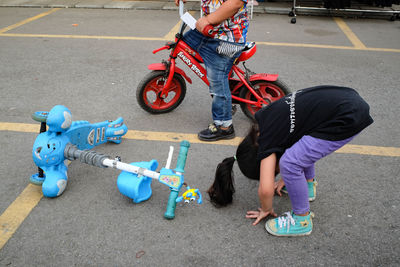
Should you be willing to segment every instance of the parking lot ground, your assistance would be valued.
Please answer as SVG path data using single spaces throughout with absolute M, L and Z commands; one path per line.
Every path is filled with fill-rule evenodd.
M 152 51 L 171 39 L 178 23 L 176 11 L 33 8 L 0 8 L 0 143 L 0 178 L 0 265 L 9 266 L 145 265 L 256 266 L 268 264 L 323 265 L 399 265 L 400 239 L 398 216 L 400 204 L 398 179 L 400 150 L 398 119 L 400 96 L 398 91 L 400 55 L 399 23 L 379 20 L 318 17 L 303 17 L 295 25 L 288 23 L 287 16 L 271 15 L 256 15 L 251 22 L 248 39 L 257 42 L 258 53 L 246 64 L 257 71 L 276 73 L 294 90 L 320 84 L 335 84 L 356 88 L 369 104 L 375 122 L 349 144 L 317 163 L 318 199 L 310 205 L 316 215 L 312 236 L 296 239 L 276 238 L 267 234 L 262 223 L 254 227 L 244 216 L 247 210 L 257 208 L 257 182 L 246 179 L 235 165 L 236 191 L 233 205 L 217 210 L 208 201 L 206 191 L 212 182 L 216 165 L 224 158 L 234 154 L 236 145 L 246 133 L 250 123 L 240 110 L 235 116 L 234 122 L 238 137 L 233 140 L 208 144 L 197 140 L 196 135 L 210 120 L 210 103 L 206 86 L 185 70 L 193 79 L 183 103 L 173 112 L 157 116 L 146 113 L 136 104 L 135 87 L 148 72 L 146 65 L 162 61 L 167 55 L 152 55 Z M 121 144 L 105 144 L 94 149 L 100 153 L 122 157 L 123 161 L 134 162 L 156 159 L 164 166 L 170 144 L 176 147 L 183 138 L 191 142 L 184 180 L 191 186 L 199 188 L 206 199 L 202 205 L 178 205 L 175 220 L 169 221 L 162 218 L 169 193 L 166 187 L 154 181 L 152 198 L 137 205 L 119 193 L 116 184 L 118 174 L 115 170 L 98 168 L 74 162 L 69 165 L 67 189 L 62 196 L 54 199 L 43 198 L 40 186 L 29 185 L 29 177 L 37 171 L 31 157 L 32 146 L 40 126 L 29 117 L 36 110 L 50 110 L 55 104 L 63 104 L 71 110 L 74 120 L 102 121 L 123 116 L 129 131 Z M 279 214 L 291 209 L 288 197 L 275 197 L 275 209 Z

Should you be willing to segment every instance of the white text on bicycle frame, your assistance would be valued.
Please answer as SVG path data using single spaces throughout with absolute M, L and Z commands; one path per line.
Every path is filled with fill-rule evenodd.
M 179 56 L 182 60 L 182 61 L 186 63 L 188 67 L 189 67 L 201 78 L 205 77 L 204 76 L 204 75 L 196 65 L 191 62 L 189 58 L 186 57 L 182 51 L 181 50 L 178 54 L 178 58 Z

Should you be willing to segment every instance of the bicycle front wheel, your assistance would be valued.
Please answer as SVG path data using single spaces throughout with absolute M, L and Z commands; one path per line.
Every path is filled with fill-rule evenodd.
M 158 114 L 170 112 L 180 105 L 184 98 L 186 94 L 186 84 L 182 76 L 178 74 L 174 74 L 170 87 L 165 96 L 161 96 L 161 92 L 166 81 L 165 71 L 153 71 L 144 77 L 138 86 L 136 93 L 136 97 L 139 104 L 144 110 L 150 113 L 154 114 Z

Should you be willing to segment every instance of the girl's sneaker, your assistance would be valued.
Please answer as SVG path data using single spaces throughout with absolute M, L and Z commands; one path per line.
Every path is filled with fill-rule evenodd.
M 318 184 L 316 180 L 314 179 L 313 181 L 307 182 L 308 186 L 308 193 L 309 201 L 311 202 L 315 200 L 316 198 L 316 187 Z M 282 193 L 288 194 L 286 187 L 284 186 L 281 190 Z
M 299 216 L 291 212 L 285 212 L 284 215 L 277 218 L 268 220 L 265 225 L 267 232 L 275 236 L 303 236 L 311 234 L 313 226 L 312 221 L 314 215 L 311 211 L 307 216 Z

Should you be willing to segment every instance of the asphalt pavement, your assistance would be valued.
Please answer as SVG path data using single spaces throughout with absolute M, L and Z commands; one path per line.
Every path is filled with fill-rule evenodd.
M 257 4 L 248 9 L 250 14 L 277 14 L 287 15 L 294 11 L 296 15 L 339 16 L 356 17 L 390 19 L 394 20 L 399 19 L 400 9 L 400 5 L 393 5 L 384 7 L 373 4 L 365 3 L 362 1 L 352 1 L 350 6 L 342 9 L 328 9 L 324 8 L 323 2 L 315 0 L 299 1 L 282 0 L 274 1 L 270 1 L 260 0 Z M 149 0 L 137 0 L 139 1 L 124 0 L 120 1 L 116 0 L 0 0 L 0 7 L 17 7 L 40 8 L 79 8 L 102 9 L 123 9 L 146 10 L 178 10 L 173 0 L 161 0 L 157 1 Z M 199 11 L 200 7 L 199 1 L 195 0 L 187 0 L 186 6 L 186 10 Z
M 320 266 L 398 266 L 400 262 L 399 183 L 400 134 L 398 115 L 400 111 L 399 75 L 400 63 L 400 21 L 322 16 L 299 16 L 296 24 L 291 24 L 287 15 L 256 13 L 251 21 L 248 39 L 257 43 L 257 53 L 245 64 L 254 72 L 276 73 L 293 90 L 324 84 L 342 85 L 355 88 L 370 105 L 375 122 L 343 149 L 321 160 L 316 166 L 318 184 L 316 201 L 310 205 L 315 215 L 313 232 L 310 236 L 298 238 L 278 238 L 267 234 L 263 222 L 254 227 L 245 217 L 246 211 L 258 208 L 257 181 L 246 179 L 234 165 L 236 191 L 232 205 L 218 210 L 210 204 L 206 191 L 212 182 L 216 166 L 221 160 L 234 154 L 238 140 L 246 134 L 251 123 L 239 108 L 233 119 L 238 138 L 232 141 L 207 144 L 197 141 L 196 134 L 210 122 L 210 100 L 207 87 L 181 62 L 177 63 L 193 80 L 181 105 L 172 112 L 155 116 L 142 110 L 136 101 L 136 87 L 149 71 L 146 66 L 168 58 L 166 52 L 151 54 L 171 38 L 179 22 L 176 10 L 164 10 L 42 7 L 28 8 L 2 6 L 0 13 L 0 266 L 265 266 L 269 265 Z M 39 130 L 39 124 L 31 119 L 31 113 L 40 110 L 50 110 L 55 104 L 63 104 L 70 109 L 74 120 L 86 120 L 92 123 L 123 117 L 129 131 L 121 144 L 104 144 L 93 149 L 110 157 L 120 156 L 124 162 L 136 162 L 156 159 L 164 167 L 170 146 L 177 151 L 181 140 L 185 139 L 191 142 L 185 169 L 185 182 L 203 192 L 204 204 L 177 204 L 175 220 L 167 220 L 163 218 L 169 194 L 169 188 L 153 180 L 151 199 L 137 205 L 119 192 L 116 183 L 119 171 L 89 166 L 74 160 L 68 167 L 68 185 L 62 196 L 53 199 L 42 197 L 40 186 L 29 185 L 29 177 L 38 170 L 32 160 L 32 147 Z M 274 200 L 275 211 L 280 214 L 290 209 L 290 198 L 276 196 Z M 172 160 L 172 167 L 176 165 L 176 152 Z M 194 9 L 193 16 L 200 17 Z

